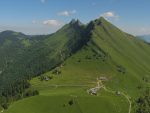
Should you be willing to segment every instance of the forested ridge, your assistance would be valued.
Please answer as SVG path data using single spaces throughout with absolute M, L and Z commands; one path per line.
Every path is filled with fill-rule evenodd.
M 0 63 L 0 88 L 1 100 L 0 102 L 3 107 L 6 108 L 10 102 L 27 96 L 34 95 L 35 91 L 30 91 L 31 94 L 27 95 L 26 89 L 30 87 L 30 83 L 27 81 L 37 76 L 53 68 L 54 68 L 65 60 L 65 59 L 78 50 L 87 42 L 87 37 L 84 38 L 85 34 L 84 33 L 85 26 L 81 24 L 78 20 L 73 20 L 68 24 L 67 24 L 55 33 L 50 35 L 30 36 L 25 35 L 21 33 L 10 31 L 5 31 L 0 33 L 0 58 L 1 56 Z
M 150 46 L 146 43 L 122 31 L 101 17 L 101 18 L 92 21 L 86 25 L 82 24 L 79 20 L 73 20 L 68 24 L 65 25 L 59 30 L 55 33 L 49 35 L 31 36 L 25 35 L 21 33 L 10 31 L 1 32 L 0 35 L 0 103 L 3 108 L 7 109 L 10 103 L 16 100 L 31 96 L 37 95 L 41 93 L 34 89 L 30 89 L 30 81 L 34 77 L 36 77 L 54 69 L 52 74 L 61 73 L 61 70 L 57 70 L 56 67 L 60 68 L 62 63 L 63 63 L 68 59 L 77 54 L 79 58 L 78 59 L 74 59 L 66 66 L 70 65 L 76 69 L 76 65 L 82 63 L 82 59 L 84 64 L 80 66 L 86 70 L 79 69 L 79 76 L 75 75 L 71 77 L 67 76 L 65 80 L 64 79 L 65 83 L 72 81 L 73 83 L 80 82 L 80 79 L 84 79 L 90 81 L 96 78 L 97 74 L 102 74 L 108 76 L 109 79 L 112 79 L 107 83 L 110 87 L 118 92 L 117 90 L 123 91 L 127 93 L 136 100 L 137 109 L 136 110 L 137 113 L 149 113 L 149 92 L 144 93 L 143 91 L 148 85 L 150 79 L 149 74 L 150 66 Z M 90 69 L 86 64 L 87 62 L 92 64 Z M 139 94 L 144 95 L 137 100 Z M 71 78 L 75 78 L 77 80 L 76 82 Z M 43 76 L 38 77 L 43 80 Z M 73 73 L 71 71 L 69 75 Z M 85 71 L 90 71 L 88 73 Z M 90 75 L 88 75 L 90 73 L 93 73 Z M 89 76 L 84 76 L 86 74 Z M 76 70 L 73 71 L 76 73 Z

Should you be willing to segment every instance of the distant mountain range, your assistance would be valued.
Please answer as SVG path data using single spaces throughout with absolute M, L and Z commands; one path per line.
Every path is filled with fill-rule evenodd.
M 150 43 L 150 35 L 141 35 L 143 36 L 138 36 L 138 38 L 143 40 L 149 43 Z

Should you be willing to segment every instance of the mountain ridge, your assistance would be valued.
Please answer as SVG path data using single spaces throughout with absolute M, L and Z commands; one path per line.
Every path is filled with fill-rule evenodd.
M 14 56 L 13 62 L 10 62 L 12 57 L 6 58 L 9 62 L 5 71 L 1 73 L 0 80 L 0 88 L 5 88 L 10 90 L 6 94 L 2 96 L 7 97 L 8 93 L 13 98 L 26 90 L 26 88 L 22 90 L 22 84 L 18 86 L 13 85 L 13 83 L 21 82 L 18 80 L 31 80 L 31 87 L 39 89 L 42 93 L 42 95 L 46 95 L 40 88 L 41 86 L 57 84 L 61 85 L 66 84 L 75 85 L 73 84 L 81 85 L 79 84 L 93 86 L 96 78 L 100 76 L 110 79 L 110 80 L 104 84 L 109 87 L 115 91 L 121 91 L 126 93 L 131 96 L 133 100 L 137 98 L 145 88 L 147 85 L 147 79 L 149 82 L 149 77 L 146 76 L 150 74 L 149 73 L 150 57 L 149 59 L 150 51 L 150 46 L 142 41 L 137 39 L 133 36 L 126 33 L 122 31 L 103 18 L 99 18 L 90 22 L 86 25 L 81 24 L 78 20 L 72 21 L 68 24 L 64 25 L 61 29 L 54 33 L 50 35 L 43 36 L 42 39 L 37 41 L 34 36 L 35 42 L 25 41 L 25 45 L 16 52 L 16 56 Z M 46 72 L 47 72 L 44 76 L 47 76 L 47 74 L 51 77 L 52 74 L 53 79 L 48 82 L 42 82 L 35 76 L 41 76 Z M 57 72 L 61 74 L 60 78 L 54 73 Z M 139 89 L 136 87 L 141 87 L 144 89 Z M 81 88 L 81 92 L 86 90 Z M 49 95 L 49 89 L 45 88 L 47 90 Z M 9 92 L 13 90 L 17 92 Z M 11 88 L 10 86 L 15 86 Z M 0 67 L 3 68 L 3 65 Z M 15 89 L 19 89 L 19 93 L 18 90 Z M 36 77 L 33 79 L 31 78 Z M 41 84 L 34 84 L 39 83 Z M 5 63 L 0 63 L 1 64 Z

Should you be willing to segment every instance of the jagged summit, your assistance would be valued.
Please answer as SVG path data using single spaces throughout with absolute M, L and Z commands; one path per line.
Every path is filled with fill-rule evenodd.
M 72 19 L 69 24 L 74 24 L 83 25 L 83 23 L 78 19 Z
M 22 79 L 26 78 L 27 80 L 42 74 L 42 76 L 34 79 L 35 80 L 31 86 L 33 86 L 35 82 L 36 88 L 38 88 L 41 94 L 43 93 L 48 99 L 45 100 L 45 96 L 41 95 L 33 98 L 28 99 L 31 103 L 33 112 L 41 113 L 45 112 L 45 108 L 49 110 L 57 107 L 49 106 L 50 105 L 58 105 L 52 100 L 52 96 L 57 97 L 53 99 L 58 99 L 58 103 L 63 102 L 57 106 L 59 109 L 61 105 L 66 105 L 57 112 L 66 113 L 67 108 L 66 97 L 68 95 L 70 101 L 70 94 L 77 95 L 82 98 L 84 94 L 87 98 L 85 87 L 81 88 L 81 92 L 78 88 L 72 87 L 72 85 L 95 86 L 96 80 L 100 76 L 108 78 L 106 85 L 106 88 L 110 88 L 116 92 L 120 92 L 121 91 L 125 92 L 133 98 L 138 96 L 138 94 L 142 92 L 137 87 L 145 88 L 146 84 L 144 79 L 148 80 L 146 75 L 149 75 L 150 66 L 150 46 L 137 39 L 137 40 L 118 29 L 118 28 L 102 17 L 92 21 L 88 24 L 84 25 L 78 20 L 73 19 L 72 21 L 64 26 L 59 30 L 51 35 L 44 36 L 42 40 L 35 39 L 34 41 L 26 40 L 16 40 L 18 35 L 8 35 L 9 39 L 0 33 L 0 42 L 1 42 L 0 47 L 0 90 L 3 94 L 7 93 L 5 101 L 9 95 L 12 99 L 13 94 L 15 100 L 17 95 L 22 95 L 18 89 L 23 87 L 17 87 L 16 84 L 20 84 Z M 116 94 L 112 97 L 112 102 L 109 101 L 111 98 L 107 98 L 105 93 L 97 92 L 101 93 L 99 100 L 95 103 L 97 104 L 102 101 L 102 105 L 110 104 L 111 103 L 115 110 L 117 109 L 114 105 L 114 97 L 120 97 L 116 100 L 122 100 L 122 96 L 116 96 Z M 9 109 L 13 113 L 18 113 L 22 112 L 22 109 L 29 107 L 29 104 L 24 101 L 20 101 L 22 106 L 15 105 Z M 46 87 L 52 85 L 57 84 L 64 86 L 64 84 L 69 85 L 70 89 L 66 89 L 60 90 L 60 88 L 54 88 Z M 43 78 L 43 75 L 47 77 L 52 76 L 52 80 L 48 81 L 42 81 L 38 78 Z M 98 112 L 97 113 L 103 109 L 98 106 L 97 108 L 93 107 Z M 126 113 L 127 109 L 123 112 L 125 103 L 122 104 L 123 111 L 119 112 L 124 113 Z M 121 105 L 123 101 L 118 101 L 121 102 L 116 101 L 116 104 Z M 86 108 L 89 108 L 93 105 L 85 104 Z M 2 32 L 5 34 L 13 34 L 13 32 L 8 32 Z M 93 108 L 88 111 L 88 113 L 93 113 Z M 61 77 L 54 74 L 60 72 Z M 65 103 L 62 98 L 65 93 Z M 98 99 L 92 101 L 87 103 L 93 103 Z M 101 97 L 106 97 L 103 102 Z M 39 105 L 39 109 L 37 109 L 37 102 Z M 15 40 L 11 41 L 12 37 L 13 36 Z M 41 107 L 41 103 L 46 103 Z M 92 100 L 92 96 L 90 96 L 90 100 Z M 52 69 L 55 69 L 49 72 L 47 72 Z M 97 96 L 93 98 L 98 98 L 98 94 Z M 58 98 L 58 96 L 59 95 L 62 97 Z M 79 105 L 83 108 L 82 104 Z M 53 93 L 55 89 L 56 93 Z M 104 103 L 108 100 L 108 103 Z M 83 113 L 87 113 L 85 110 Z M 6 40 L 1 40 L 2 39 L 8 39 Z M 41 36 L 37 36 L 41 38 Z M 69 105 L 69 109 L 71 108 Z M 116 113 L 117 111 L 113 112 Z
M 102 21 L 108 21 L 103 17 L 102 16 L 98 19 Z
M 105 25 L 109 26 L 113 26 L 108 20 L 103 17 L 101 17 L 92 21 L 94 24 L 94 25 L 107 26 Z M 115 26 L 114 25 L 114 27 L 115 27 Z

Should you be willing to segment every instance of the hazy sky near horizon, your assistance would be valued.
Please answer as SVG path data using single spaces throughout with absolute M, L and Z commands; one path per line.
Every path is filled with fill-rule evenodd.
M 92 20 L 98 18 L 102 15 L 104 17 L 123 30 L 134 35 L 137 35 L 150 34 L 150 13 L 149 15 L 150 7 L 150 0 L 0 0 L 0 31 L 8 30 L 12 30 L 25 33 L 28 34 L 49 34 L 54 32 L 70 21 L 74 18 L 79 20 L 84 23 L 87 23 Z

